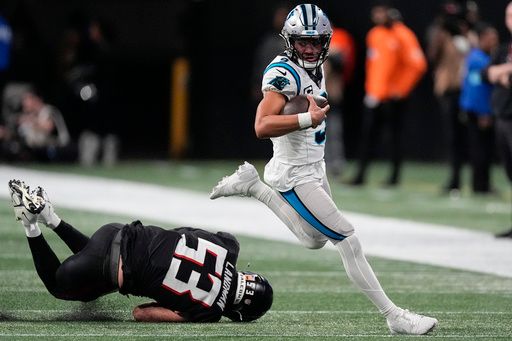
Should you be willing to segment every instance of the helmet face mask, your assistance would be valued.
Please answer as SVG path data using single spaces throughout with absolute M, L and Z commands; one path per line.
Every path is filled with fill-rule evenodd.
M 257 319 L 264 315 L 271 307 L 273 300 L 273 289 L 267 280 L 262 275 L 247 271 L 242 272 L 238 272 L 238 278 L 234 301 L 232 305 L 224 311 L 224 315 L 235 322 L 249 322 Z
M 281 34 L 286 44 L 286 54 L 301 67 L 307 70 L 313 70 L 320 66 L 327 58 L 330 40 L 332 35 L 332 29 L 329 21 L 326 15 L 318 6 L 309 4 L 302 4 L 294 8 L 288 15 L 283 27 Z M 307 57 L 298 50 L 295 43 L 301 41 L 313 41 L 320 44 L 320 50 L 317 57 L 314 61 L 311 56 Z

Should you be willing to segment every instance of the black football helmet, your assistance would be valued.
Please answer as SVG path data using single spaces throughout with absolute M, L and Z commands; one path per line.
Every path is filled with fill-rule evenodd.
M 268 280 L 259 274 L 247 271 L 238 272 L 238 281 L 233 304 L 224 311 L 224 315 L 235 322 L 249 322 L 257 319 L 264 315 L 271 307 L 273 300 L 273 290 Z

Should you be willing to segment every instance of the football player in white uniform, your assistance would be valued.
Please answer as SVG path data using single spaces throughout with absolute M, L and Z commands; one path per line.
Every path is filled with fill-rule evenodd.
M 310 104 L 306 112 L 289 115 L 280 114 L 288 101 L 298 95 L 326 95 L 322 64 L 327 57 L 332 30 L 328 18 L 317 5 L 303 4 L 294 8 L 287 17 L 281 34 L 286 42 L 286 51 L 274 59 L 264 71 L 262 89 L 264 96 L 256 110 L 255 129 L 258 138 L 270 138 L 273 143 L 273 157 L 265 167 L 264 179 L 270 186 L 261 181 L 255 168 L 247 162 L 240 166 L 235 173 L 223 179 L 213 188 L 210 198 L 215 199 L 222 196 L 252 196 L 269 207 L 308 249 L 322 248 L 329 239 L 339 251 L 348 277 L 376 306 L 386 319 L 392 334 L 427 334 L 438 324 L 437 319 L 413 313 L 398 307 L 387 297 L 365 257 L 353 227 L 343 216 L 333 201 L 325 171 L 324 154 L 326 114 L 330 106 L 319 108 L 312 97 L 308 97 Z

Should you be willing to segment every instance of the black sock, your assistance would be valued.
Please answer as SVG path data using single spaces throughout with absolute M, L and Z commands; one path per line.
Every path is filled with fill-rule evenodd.
M 89 237 L 86 236 L 72 226 L 67 223 L 63 220 L 61 220 L 60 224 L 55 228 L 53 230 L 65 243 L 71 250 L 75 254 L 83 249 L 89 241 Z

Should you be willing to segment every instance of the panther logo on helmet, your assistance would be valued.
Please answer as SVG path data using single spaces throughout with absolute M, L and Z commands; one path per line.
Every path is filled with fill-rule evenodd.
M 307 70 L 313 70 L 320 66 L 327 58 L 329 46 L 332 34 L 332 29 L 329 20 L 324 12 L 318 6 L 310 4 L 302 4 L 297 6 L 289 13 L 282 29 L 281 34 L 286 44 L 285 54 L 300 66 Z M 302 40 L 311 40 L 315 38 L 322 47 L 315 61 L 308 60 L 299 52 L 295 46 L 295 42 Z

